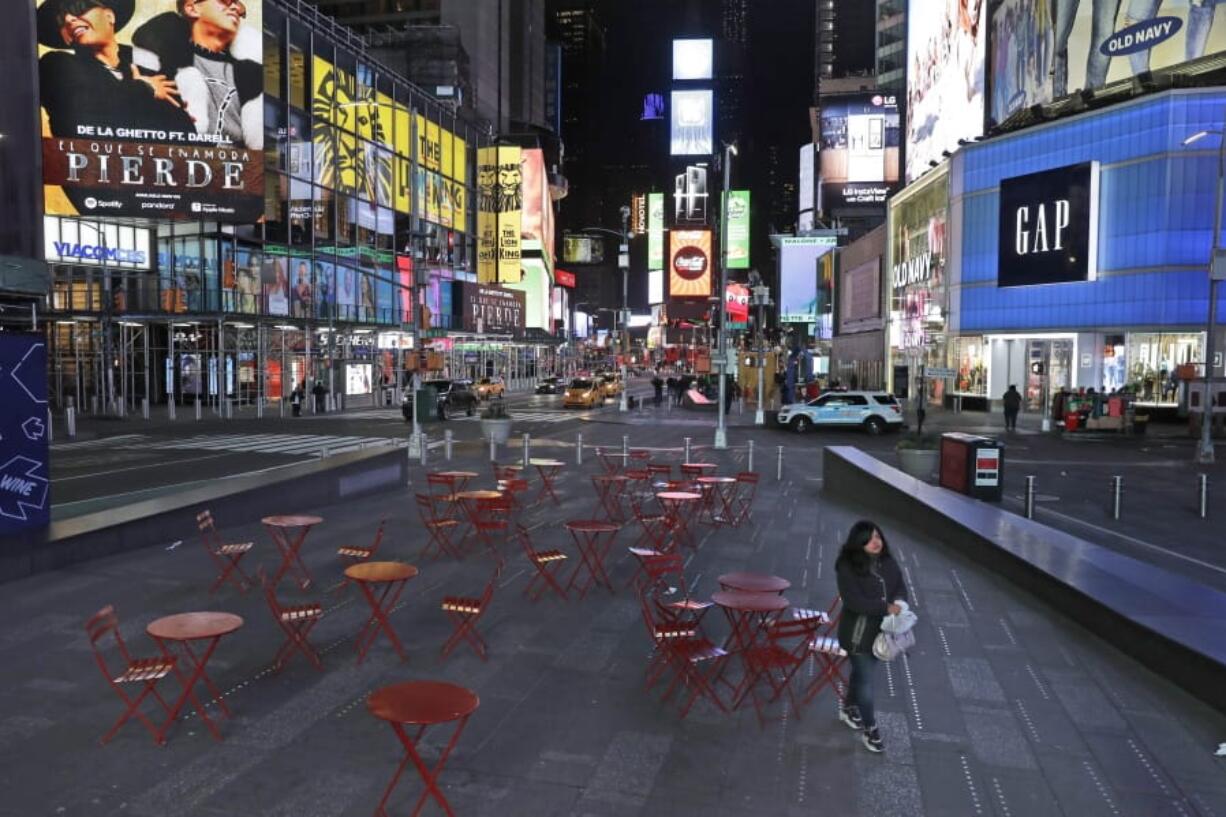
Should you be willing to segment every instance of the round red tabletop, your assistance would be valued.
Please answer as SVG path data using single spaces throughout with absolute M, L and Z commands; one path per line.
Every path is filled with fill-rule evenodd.
M 721 587 L 731 590 L 760 593 L 782 593 L 791 587 L 790 581 L 778 576 L 748 572 L 734 572 L 718 576 L 717 580 Z
M 442 471 L 435 474 L 437 476 L 453 478 L 460 478 L 471 479 L 479 476 L 478 472 L 464 471 Z
M 295 527 L 312 526 L 324 522 L 321 517 L 310 515 L 275 515 L 266 517 L 261 520 L 263 524 L 275 527 Z
M 399 581 L 411 579 L 418 575 L 418 569 L 414 566 L 406 563 L 390 561 L 359 562 L 346 568 L 344 572 L 347 577 L 356 581 L 373 583 Z
M 578 532 L 603 533 L 614 532 L 620 529 L 618 525 L 600 520 L 573 520 L 565 523 L 565 527 Z
M 714 470 L 718 468 L 718 465 L 714 463 L 688 463 L 682 465 L 682 468 L 698 469 L 705 470 Z
M 703 498 L 701 494 L 691 492 L 677 491 L 665 491 L 657 494 L 657 497 L 662 500 L 683 502 L 686 501 L 697 501 Z
M 503 496 L 502 492 L 493 490 L 473 490 L 455 493 L 454 496 L 457 500 L 470 500 L 497 499 Z
M 596 482 L 626 482 L 629 478 L 626 474 L 622 474 L 599 474 L 592 477 Z
M 368 696 L 367 706 L 372 715 L 385 721 L 408 724 L 429 725 L 453 721 L 471 714 L 480 705 L 478 696 L 466 688 L 450 683 L 434 681 L 409 681 L 388 686 L 377 690 Z
M 530 459 L 529 463 L 534 466 L 541 467 L 563 467 L 566 463 L 555 459 Z
M 712 601 L 722 607 L 745 612 L 779 612 L 790 606 L 790 602 L 783 596 L 776 593 L 750 592 L 731 590 L 727 591 L 718 591 L 712 594 Z
M 694 480 L 700 484 L 726 484 L 737 483 L 736 479 L 732 477 L 712 476 L 702 476 Z
M 243 626 L 245 620 L 240 616 L 231 613 L 202 611 L 176 614 L 157 619 L 147 624 L 147 632 L 151 637 L 162 640 L 187 641 L 224 636 L 237 630 Z

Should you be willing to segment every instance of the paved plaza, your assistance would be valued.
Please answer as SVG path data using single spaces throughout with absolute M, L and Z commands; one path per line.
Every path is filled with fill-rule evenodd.
M 402 755 L 391 729 L 367 713 L 365 696 L 386 684 L 415 679 L 449 680 L 475 691 L 481 700 L 440 779 L 457 815 L 1012 815 L 1226 815 L 1226 769 L 1213 752 L 1226 735 L 1226 719 L 1161 679 L 1161 667 L 1143 667 L 992 573 L 909 531 L 905 519 L 824 499 L 816 454 L 787 458 L 782 481 L 760 449 L 756 467 L 763 475 L 752 522 L 738 529 L 705 528 L 685 571 L 693 596 L 710 597 L 722 572 L 749 570 L 787 577 L 791 606 L 826 608 L 836 592 L 832 566 L 840 540 L 854 520 L 868 514 L 880 520 L 903 566 L 920 619 L 917 647 L 903 659 L 881 667 L 876 691 L 886 754 L 872 756 L 836 717 L 829 690 L 799 713 L 776 706 L 764 728 L 750 706 L 728 716 L 701 701 L 685 720 L 642 683 L 651 647 L 633 593 L 625 587 L 634 569 L 624 550 L 638 534 L 622 530 L 609 558 L 616 593 L 597 588 L 584 599 L 528 601 L 522 595 L 531 567 L 513 549 L 480 628 L 491 648 L 485 663 L 462 646 L 445 662 L 438 654 L 451 629 L 439 607 L 443 595 L 479 595 L 493 568 L 488 556 L 418 561 L 424 541 L 411 495 L 426 488 L 418 465 L 405 489 L 325 508 L 297 508 L 291 495 L 269 513 L 315 512 L 325 520 L 310 533 L 302 553 L 318 584 L 305 594 L 282 582 L 283 601 L 320 601 L 326 612 L 310 639 L 322 649 L 322 673 L 297 657 L 279 674 L 269 668 L 282 636 L 258 592 L 206 591 L 216 573 L 199 543 L 190 514 L 149 548 L 0 586 L 0 609 L 12 624 L 0 641 L 0 676 L 7 691 L 0 728 L 0 815 L 268 815 L 336 817 L 371 814 Z M 216 742 L 193 714 L 181 719 L 162 749 L 133 721 L 105 748 L 97 743 L 122 709 L 94 665 L 83 622 L 104 604 L 114 604 L 133 652 L 152 653 L 143 627 L 159 616 L 190 610 L 224 610 L 242 615 L 246 625 L 222 642 L 208 668 L 233 713 Z M 367 543 L 382 516 L 390 519 L 381 557 L 409 561 L 421 569 L 390 618 L 408 650 L 403 664 L 383 639 L 358 666 L 354 641 L 368 610 L 355 588 L 328 593 L 342 575 L 337 546 Z M 562 522 L 593 515 L 597 501 L 589 478 L 600 468 L 590 453 L 581 467 L 560 443 L 543 452 L 564 458 L 559 505 L 542 504 L 524 514 L 538 545 L 577 555 Z M 656 459 L 679 462 L 682 431 L 663 423 L 634 429 L 634 445 L 652 447 Z M 217 519 L 226 539 L 256 542 L 248 563 L 276 566 L 276 551 L 262 527 L 231 527 Z M 452 465 L 480 472 L 476 487 L 493 486 L 486 451 L 460 445 Z M 411 768 L 398 789 L 392 813 L 408 813 L 421 787 Z M 700 454 L 730 474 L 745 468 L 744 449 Z M 620 443 L 623 426 L 591 424 L 583 429 L 589 443 Z M 722 617 L 712 610 L 706 624 L 715 638 L 727 633 Z M 426 762 L 437 757 L 444 735 L 426 740 Z

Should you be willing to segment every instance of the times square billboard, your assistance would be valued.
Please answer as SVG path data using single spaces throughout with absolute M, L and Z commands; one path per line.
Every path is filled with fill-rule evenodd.
M 262 0 L 36 0 L 45 211 L 54 215 L 133 216 L 156 218 L 208 218 L 225 221 L 254 222 L 263 214 L 263 103 Z
M 1019 110 L 1058 100 L 1081 89 L 1092 90 L 1154 70 L 1167 68 L 1226 50 L 1226 24 L 1214 24 L 1217 0 L 1186 0 L 1177 3 L 1158 0 L 1128 0 L 1117 2 L 1059 0 L 989 0 L 989 25 L 990 54 L 988 123 L 1000 123 Z
M 957 151 L 960 140 L 970 140 L 983 134 L 985 107 L 984 80 L 986 29 L 985 0 L 909 0 L 907 20 L 906 181 L 910 183 L 943 159 L 943 153 Z M 1078 0 L 1046 0 L 1054 5 L 1075 5 Z M 1101 0 L 1092 0 L 1096 7 Z
M 862 93 L 843 96 L 824 97 L 821 104 L 820 181 L 822 188 L 822 210 L 849 207 L 883 205 L 890 193 L 898 187 L 900 179 L 900 117 L 897 98 L 893 94 L 875 93 Z

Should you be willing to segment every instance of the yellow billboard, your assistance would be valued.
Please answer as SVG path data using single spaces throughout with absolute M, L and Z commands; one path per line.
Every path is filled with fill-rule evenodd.
M 497 222 L 498 202 L 497 198 L 498 156 L 497 147 L 478 148 L 476 174 L 477 206 L 477 260 L 478 282 L 487 284 L 498 283 L 498 251 Z
M 518 283 L 522 278 L 521 255 L 521 223 L 523 204 L 522 151 L 518 146 L 502 146 L 497 149 L 497 180 L 498 202 L 497 228 L 498 240 L 498 283 Z

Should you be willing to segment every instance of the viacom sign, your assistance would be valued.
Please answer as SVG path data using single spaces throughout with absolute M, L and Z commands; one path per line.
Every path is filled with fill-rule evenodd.
M 1003 180 L 1000 186 L 1000 206 L 998 264 L 998 286 L 1006 287 L 1094 280 L 1097 269 L 1098 188 L 1099 167 L 1097 162 L 1088 162 Z

